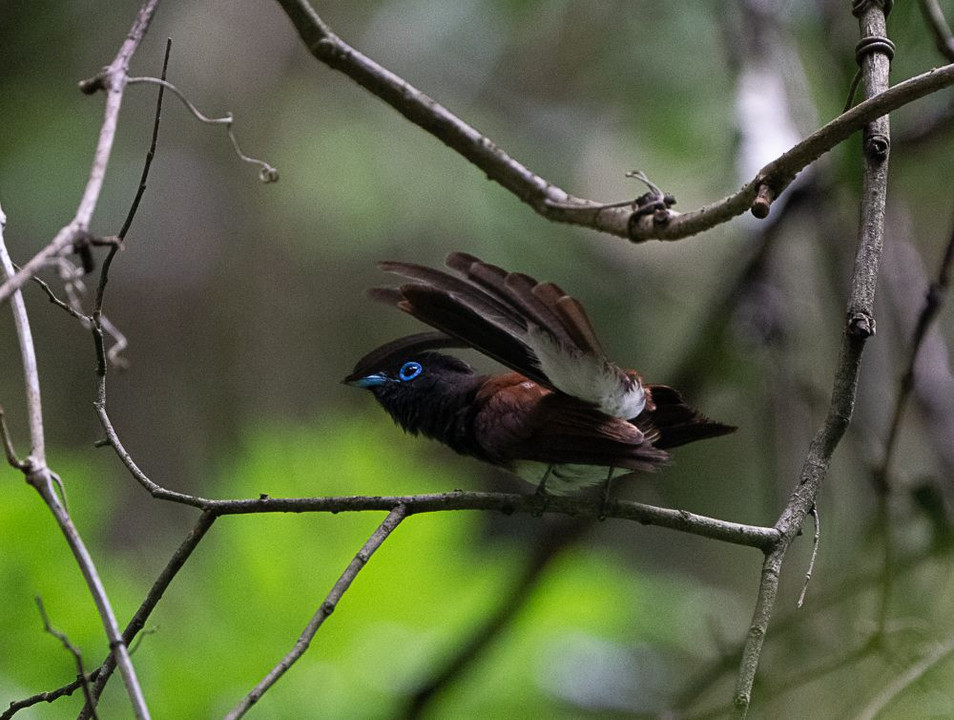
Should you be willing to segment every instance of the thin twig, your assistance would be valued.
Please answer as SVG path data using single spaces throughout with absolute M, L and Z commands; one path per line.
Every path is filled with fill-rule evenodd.
M 45 631 L 59 640 L 65 649 L 73 656 L 77 671 L 77 678 L 80 682 L 86 702 L 90 702 L 90 689 L 86 673 L 83 665 L 82 656 L 78 648 L 76 648 L 64 633 L 53 628 L 46 612 L 41 598 L 36 596 L 35 601 L 43 623 Z M 97 717 L 94 713 L 93 720 L 96 720 Z
M 545 535 L 537 544 L 524 566 L 519 576 L 498 600 L 497 607 L 472 633 L 470 637 L 457 645 L 448 660 L 414 690 L 402 717 L 409 720 L 426 716 L 434 699 L 453 683 L 485 653 L 495 640 L 505 631 L 524 608 L 547 570 L 555 559 L 569 546 L 576 542 L 584 530 L 592 526 L 592 522 L 579 519 L 573 519 L 548 527 Z
M 26 462 L 19 460 L 16 454 L 5 418 L 5 414 L 2 406 L 0 406 L 0 441 L 2 441 L 5 457 L 8 464 L 12 467 L 21 470 L 25 470 L 29 468 Z
M 226 716 L 226 720 L 238 720 L 260 699 L 305 652 L 317 631 L 323 623 L 334 611 L 343 594 L 347 591 L 357 575 L 365 566 L 372 555 L 406 516 L 406 509 L 400 504 L 392 510 L 359 551 L 335 584 L 292 648 L 258 684 Z
M 809 512 L 814 522 L 814 529 L 812 551 L 808 568 L 805 577 L 802 589 L 796 605 L 799 609 L 803 607 L 805 596 L 812 577 L 819 547 L 820 542 L 820 520 L 817 506 L 813 505 Z
M 928 672 L 945 660 L 954 652 L 954 639 L 949 639 L 944 643 L 939 645 L 919 662 L 913 665 L 905 672 L 898 677 L 880 693 L 874 697 L 868 705 L 856 716 L 856 720 L 875 720 L 881 712 L 887 706 Z
M 805 517 L 815 504 L 820 488 L 826 477 L 831 458 L 851 419 L 857 388 L 861 357 L 866 341 L 874 332 L 873 303 L 884 240 L 884 214 L 888 168 L 889 126 L 887 115 L 872 121 L 865 131 L 861 221 L 842 345 L 836 368 L 830 406 L 824 423 L 811 443 L 796 486 L 775 527 L 780 536 L 779 543 L 766 554 L 753 616 L 744 647 L 734 698 L 737 718 L 746 718 L 751 701 L 752 688 L 778 591 L 781 568 L 788 549 L 800 531 Z M 847 115 L 872 102 L 877 102 L 901 86 L 887 90 L 890 60 L 882 51 L 864 55 L 862 62 L 867 100 L 856 106 Z M 886 26 L 883 7 L 876 3 L 858 4 L 861 37 L 886 37 Z
M 889 472 L 907 403 L 914 386 L 916 361 L 928 330 L 937 316 L 942 305 L 949 285 L 951 268 L 954 261 L 954 227 L 951 232 L 940 266 L 937 278 L 928 288 L 923 307 L 916 324 L 908 351 L 905 365 L 900 379 L 898 392 L 881 463 L 875 472 L 876 486 L 883 487 L 889 485 Z
M 26 389 L 26 402 L 31 444 L 31 452 L 23 469 L 28 483 L 36 489 L 54 516 L 80 568 L 97 608 L 133 707 L 134 716 L 139 720 L 148 720 L 149 714 L 136 673 L 120 634 L 114 612 L 93 560 L 67 510 L 55 493 L 53 475 L 47 464 L 45 451 L 44 432 L 40 387 L 34 346 L 28 317 L 21 292 L 17 289 L 10 300 L 20 349 Z M 3 235 L 6 218 L 0 207 L 0 262 L 4 277 L 11 278 L 15 273 L 7 250 Z
M 604 208 L 603 204 L 575 197 L 533 172 L 506 153 L 487 137 L 413 86 L 346 43 L 319 17 L 307 0 L 278 0 L 308 49 L 317 60 L 343 73 L 468 160 L 538 213 L 553 221 L 580 225 L 635 241 L 653 239 L 674 240 L 693 235 L 727 221 L 753 208 L 778 196 L 803 169 L 870 122 L 891 111 L 954 83 L 954 64 L 933 70 L 903 82 L 861 103 L 834 119 L 765 167 L 735 194 L 691 212 L 682 214 L 669 211 L 667 222 L 658 223 L 649 215 L 630 223 L 632 212 L 626 208 Z
M 156 84 L 168 89 L 176 96 L 196 119 L 205 124 L 218 125 L 225 125 L 229 139 L 237 156 L 244 162 L 260 167 L 259 179 L 267 183 L 276 182 L 279 178 L 278 170 L 266 162 L 246 155 L 241 149 L 233 132 L 234 119 L 231 113 L 219 118 L 210 118 L 205 115 L 174 85 L 163 78 L 146 77 L 128 77 L 128 84 Z
M 42 703 L 51 703 L 62 697 L 68 697 L 77 690 L 93 681 L 99 672 L 99 667 L 85 676 L 77 679 L 55 690 L 39 693 L 21 700 L 10 702 L 9 706 L 0 714 L 0 720 L 9 720 L 21 710 Z
M 32 280 L 42 289 L 51 303 L 62 309 L 88 327 L 92 321 L 90 317 L 79 311 L 71 305 L 58 298 L 48 284 L 37 276 L 33 276 Z M 14 265 L 15 269 L 18 266 Z
M 155 581 L 141 604 L 123 632 L 124 641 L 129 645 L 138 638 L 148 618 L 177 574 L 210 528 L 215 519 L 211 513 L 203 513 L 194 527 L 176 550 Z M 42 693 L 11 703 L 9 709 L 0 715 L 0 720 L 8 720 L 19 710 L 43 702 L 51 702 L 61 697 L 71 695 L 79 686 L 79 681 L 74 681 L 58 689 Z M 88 681 L 94 683 L 91 689 L 93 698 L 98 698 L 115 668 L 114 656 L 108 655 L 100 667 L 96 668 L 87 675 Z M 85 707 L 80 717 L 91 717 L 89 707 Z
M 99 200 L 115 137 L 119 113 L 125 88 L 129 62 L 145 35 L 157 6 L 160 0 L 145 0 L 131 28 L 112 63 L 95 77 L 80 84 L 81 89 L 89 94 L 103 88 L 107 96 L 104 117 L 87 184 L 73 219 L 59 231 L 51 242 L 24 265 L 20 271 L 0 285 L 0 304 L 4 303 L 34 275 L 52 259 L 70 249 L 75 242 L 88 234 L 91 219 Z
M 216 516 L 205 511 L 199 518 L 196 524 L 176 550 L 155 581 L 141 604 L 123 631 L 123 640 L 128 645 L 139 635 L 148 619 L 169 586 L 213 524 Z M 101 694 L 116 666 L 113 656 L 108 655 L 96 673 L 91 691 L 95 703 Z M 86 704 L 79 718 L 89 718 L 94 705 Z
M 18 290 L 10 300 L 19 344 L 25 384 L 29 431 L 31 442 L 31 451 L 22 468 L 27 471 L 44 468 L 46 459 L 41 397 L 38 371 L 31 329 L 22 294 Z M 5 278 L 11 277 L 15 271 L 6 247 L 4 237 L 6 216 L 0 207 L 0 267 Z
M 154 159 L 157 145 L 161 116 L 163 93 L 164 88 L 160 86 L 157 97 L 152 134 L 150 144 L 145 160 L 136 194 L 121 228 L 117 235 L 119 242 L 113 246 L 113 250 L 117 249 L 125 239 L 136 215 L 147 186 L 147 181 L 152 163 Z M 172 38 L 167 38 L 161 73 L 162 81 L 166 79 L 172 44 Z M 134 79 L 130 78 L 126 81 L 131 84 Z

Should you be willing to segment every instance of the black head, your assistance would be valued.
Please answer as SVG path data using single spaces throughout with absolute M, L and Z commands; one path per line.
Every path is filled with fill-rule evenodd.
M 369 390 L 388 408 L 388 401 L 403 398 L 419 397 L 424 401 L 429 393 L 446 393 L 459 388 L 461 384 L 476 376 L 474 369 L 458 358 L 430 351 L 425 351 L 411 354 L 405 353 L 394 355 L 372 365 L 359 361 L 353 373 L 344 379 L 344 383 Z
M 466 411 L 482 379 L 468 364 L 457 358 L 432 351 L 436 347 L 461 347 L 460 342 L 440 333 L 424 333 L 393 341 L 369 353 L 357 363 L 353 372 L 344 379 L 345 383 L 369 390 L 397 423 L 412 434 L 420 433 L 443 442 L 460 451 L 465 451 L 468 415 Z

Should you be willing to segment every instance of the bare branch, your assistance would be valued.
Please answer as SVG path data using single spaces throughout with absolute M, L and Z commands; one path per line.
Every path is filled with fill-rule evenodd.
M 883 709 L 928 672 L 949 657 L 954 651 L 954 639 L 948 639 L 947 641 L 939 645 L 919 662 L 913 665 L 880 693 L 856 716 L 856 720 L 875 720 Z
M 148 618 L 173 580 L 212 525 L 215 519 L 213 514 L 204 512 L 199 518 L 196 524 L 176 550 L 153 584 L 143 601 L 123 631 L 123 640 L 128 646 L 143 629 Z M 96 701 L 100 696 L 116 666 L 114 657 L 110 654 L 96 672 L 91 692 L 94 699 L 92 704 L 88 703 L 80 714 L 80 718 L 90 718 Z
M 133 666 L 119 632 L 115 615 L 95 565 L 65 506 L 57 496 L 54 487 L 54 475 L 47 465 L 46 460 L 40 387 L 35 352 L 29 322 L 21 291 L 15 290 L 11 302 L 24 372 L 28 421 L 31 439 L 31 452 L 22 469 L 29 484 L 36 489 L 52 512 L 78 564 L 99 612 L 111 649 L 115 656 L 133 707 L 134 716 L 141 720 L 149 719 L 149 713 Z M 0 263 L 5 278 L 12 278 L 14 274 L 13 264 L 7 251 L 3 235 L 6 219 L 0 207 Z
M 113 251 L 117 250 L 125 239 L 136 215 L 147 186 L 147 181 L 156 150 L 161 117 L 163 94 L 163 89 L 161 85 L 157 95 L 156 109 L 154 117 L 153 130 L 149 148 L 147 152 L 137 191 L 126 218 L 117 236 L 119 242 L 112 247 Z M 161 74 L 162 81 L 166 79 L 172 44 L 171 37 L 167 39 Z M 101 307 L 101 301 L 97 301 L 97 307 Z M 132 83 L 133 79 L 129 78 L 127 82 Z
M 245 500 L 199 500 L 204 508 L 219 515 L 271 512 L 335 512 L 388 510 L 399 505 L 406 506 L 408 514 L 449 510 L 495 510 L 508 514 L 517 513 L 540 514 L 539 499 L 533 494 L 516 494 L 454 491 L 446 493 L 405 496 L 286 498 L 265 497 Z M 734 544 L 764 549 L 772 547 L 778 539 L 776 529 L 731 522 L 696 514 L 683 510 L 664 508 L 634 502 L 611 500 L 604 505 L 597 500 L 568 496 L 550 496 L 546 511 L 580 517 L 598 518 L 603 508 L 607 517 L 632 520 L 645 525 L 655 525 Z
M 139 636 L 149 616 L 154 609 L 172 581 L 211 526 L 215 519 L 211 513 L 203 513 L 196 524 L 177 549 L 156 580 L 122 634 L 127 647 Z M 70 695 L 81 685 L 78 680 L 55 690 L 37 694 L 25 699 L 11 703 L 8 709 L 0 715 L 0 720 L 8 720 L 20 710 L 42 702 L 51 702 L 61 697 Z M 86 676 L 88 681 L 94 683 L 91 689 L 93 699 L 98 698 L 115 668 L 115 661 L 111 653 L 101 665 Z M 91 718 L 91 708 L 88 703 L 80 714 L 81 718 Z
M 69 696 L 78 689 L 87 685 L 100 673 L 98 668 L 87 675 L 79 678 L 55 690 L 39 693 L 21 700 L 11 702 L 7 708 L 0 715 L 0 720 L 9 720 L 21 710 L 44 702 L 51 703 L 60 698 Z
M 271 512 L 339 512 L 381 510 L 390 510 L 400 505 L 406 506 L 408 514 L 452 510 L 494 510 L 510 514 L 517 512 L 539 514 L 540 510 L 537 496 L 500 493 L 459 492 L 410 496 L 273 498 L 265 494 L 256 499 L 211 499 L 170 490 L 153 481 L 140 469 L 122 443 L 106 411 L 106 371 L 102 332 L 94 333 L 97 343 L 99 383 L 94 407 L 106 434 L 106 443 L 111 446 L 132 475 L 154 498 L 197 507 L 218 516 L 223 515 Z M 575 497 L 553 496 L 548 499 L 546 511 L 581 517 L 610 517 L 632 520 L 645 525 L 655 525 L 730 543 L 767 550 L 774 547 L 779 538 L 777 529 L 731 522 L 696 514 L 683 510 L 657 507 L 640 503 L 611 500 L 604 503 Z
M 126 83 L 129 62 L 146 33 L 159 0 L 146 0 L 113 62 L 92 79 L 80 83 L 81 90 L 89 94 L 101 89 L 105 90 L 107 95 L 104 118 L 88 181 L 74 218 L 58 232 L 52 241 L 23 266 L 21 270 L 0 285 L 0 305 L 7 300 L 47 263 L 70 248 L 88 232 L 91 219 L 99 199 L 116 132 L 119 111 L 121 106 Z
M 770 204 L 794 179 L 799 172 L 873 120 L 908 103 L 954 83 L 954 64 L 932 70 L 876 94 L 834 119 L 765 167 L 736 193 L 685 215 L 668 210 L 668 220 L 662 222 L 650 215 L 634 218 L 631 210 L 575 197 L 533 172 L 506 153 L 487 137 L 401 78 L 362 54 L 333 33 L 306 0 L 278 0 L 308 49 L 316 59 L 343 73 L 413 122 L 460 154 L 542 216 L 554 221 L 580 225 L 635 241 L 652 239 L 675 240 L 690 236 L 728 221 L 750 209 L 764 218 Z
M 813 519 L 814 523 L 814 532 L 813 537 L 812 552 L 808 568 L 805 577 L 802 589 L 797 602 L 797 609 L 803 607 L 805 596 L 807 592 L 808 586 L 812 578 L 816 559 L 819 547 L 820 535 L 820 519 L 817 507 L 813 505 L 809 512 Z
M 223 117 L 217 118 L 210 118 L 204 115 L 177 87 L 165 80 L 165 76 L 160 79 L 152 77 L 134 77 L 128 78 L 128 84 L 156 84 L 168 89 L 176 96 L 196 119 L 205 124 L 216 125 L 225 125 L 229 139 L 237 155 L 242 161 L 260 167 L 259 179 L 267 183 L 276 182 L 279 178 L 278 170 L 266 162 L 251 157 L 244 154 L 239 145 L 233 131 L 234 119 L 230 112 Z
M 32 279 L 44 292 L 51 303 L 62 309 L 88 327 L 92 321 L 90 317 L 84 314 L 71 305 L 58 298 L 47 283 L 35 275 Z M 15 269 L 19 269 L 15 264 Z
M 764 641 L 773 612 L 782 564 L 787 551 L 801 529 L 805 517 L 815 505 L 819 490 L 826 477 L 831 458 L 851 419 L 857 388 L 861 357 L 867 339 L 874 334 L 873 301 L 883 247 L 889 140 L 888 116 L 881 116 L 869 124 L 865 131 L 861 221 L 842 346 L 836 369 L 830 405 L 824 424 L 812 441 L 795 489 L 775 526 L 780 535 L 779 543 L 766 554 L 753 617 L 744 647 L 734 700 L 738 718 L 745 718 L 751 701 L 751 693 Z M 904 83 L 887 92 L 890 61 L 885 49 L 877 47 L 860 59 L 868 99 L 847 113 L 843 117 L 901 87 Z M 863 2 L 854 4 L 854 12 L 859 16 L 861 38 L 886 38 L 885 14 L 881 3 Z
M 335 584 L 320 607 L 299 637 L 294 646 L 248 695 L 226 716 L 226 720 L 236 720 L 244 715 L 282 676 L 307 650 L 312 639 L 327 617 L 331 615 L 343 595 L 374 553 L 406 516 L 406 509 L 399 504 L 392 510 L 359 551 Z
M 53 628 L 50 623 L 41 598 L 38 595 L 35 600 L 46 632 L 58 639 L 61 643 L 73 657 L 77 670 L 77 678 L 80 682 L 86 700 L 90 703 L 90 690 L 80 651 L 72 643 L 64 633 Z M 96 720 L 96 714 L 92 716 Z
M 107 436 L 107 440 L 135 479 L 155 498 L 197 507 L 219 516 L 223 515 L 271 512 L 352 512 L 378 510 L 390 510 L 399 505 L 405 506 L 408 514 L 452 510 L 494 510 L 510 514 L 517 512 L 539 514 L 539 503 L 535 495 L 497 493 L 459 492 L 406 496 L 283 498 L 274 498 L 264 495 L 256 499 L 236 499 L 216 500 L 172 491 L 157 484 L 141 470 L 121 443 L 105 409 L 105 384 L 101 376 L 99 396 L 94 405 Z M 632 520 L 645 525 L 655 525 L 730 543 L 765 549 L 772 548 L 779 538 L 776 529 L 726 521 L 681 510 L 657 507 L 640 503 L 614 500 L 602 503 L 574 497 L 551 496 L 545 511 L 581 517 L 599 517 L 602 511 L 608 517 Z
M 5 414 L 2 406 L 0 406 L 0 441 L 2 441 L 5 457 L 8 464 L 15 469 L 24 470 L 28 469 L 27 463 L 18 459 L 16 454 L 5 418 Z

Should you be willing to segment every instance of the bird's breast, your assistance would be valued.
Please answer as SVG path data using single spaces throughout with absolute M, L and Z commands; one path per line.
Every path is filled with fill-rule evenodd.
M 597 465 L 588 465 L 569 463 L 551 465 L 543 462 L 533 461 L 519 461 L 513 464 L 513 471 L 524 480 L 534 485 L 539 485 L 546 475 L 546 482 L 545 487 L 547 492 L 554 495 L 571 495 L 584 488 L 595 486 L 604 482 L 609 478 L 610 468 Z

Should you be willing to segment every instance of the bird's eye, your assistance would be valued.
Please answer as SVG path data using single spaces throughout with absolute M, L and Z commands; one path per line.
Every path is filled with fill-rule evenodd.
M 417 377 L 423 370 L 421 364 L 411 361 L 406 363 L 400 368 L 398 376 L 401 381 L 409 381 Z

